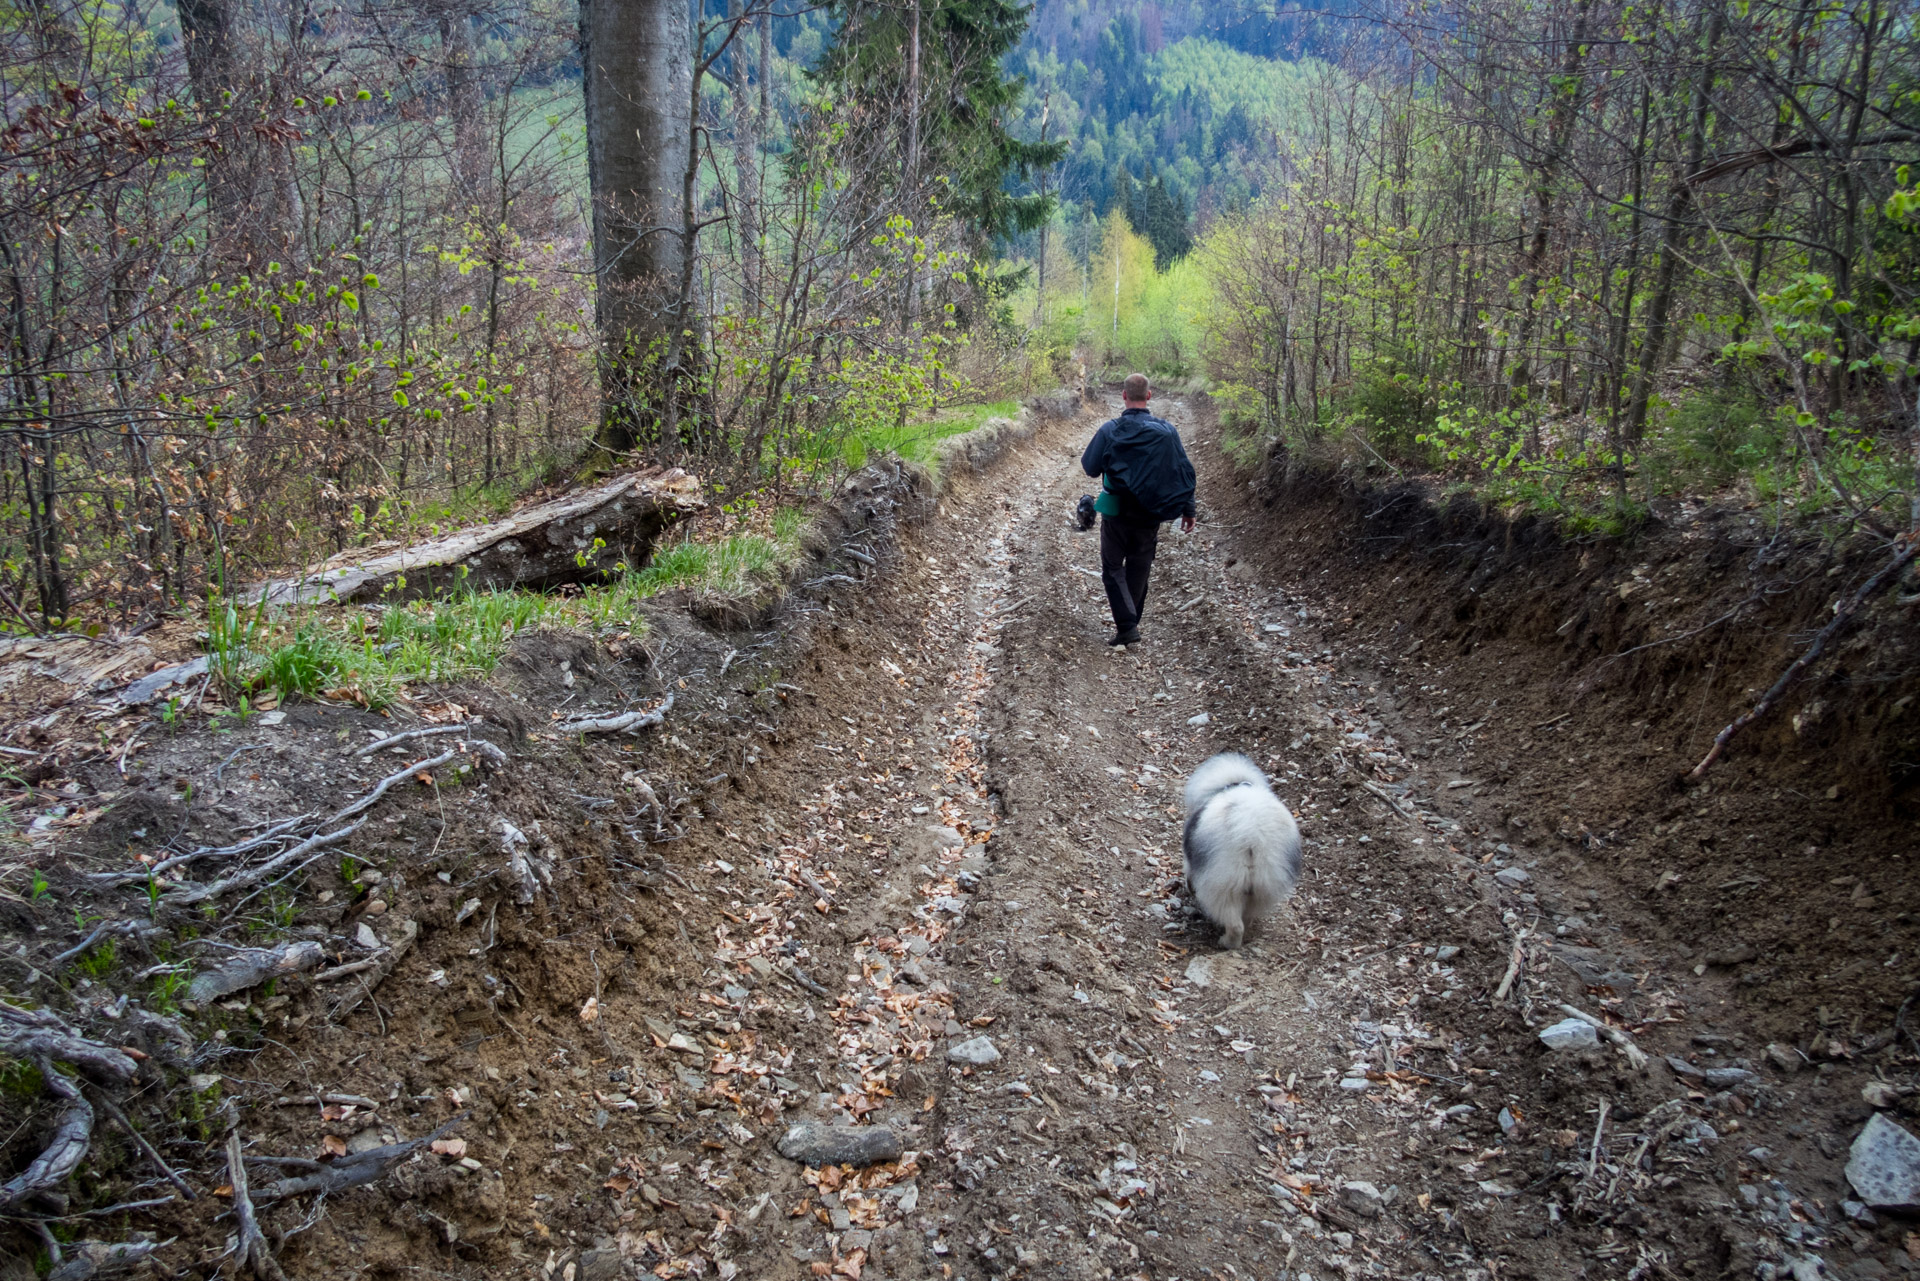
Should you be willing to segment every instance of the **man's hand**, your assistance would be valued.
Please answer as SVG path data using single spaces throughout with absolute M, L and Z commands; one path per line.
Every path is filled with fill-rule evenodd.
M 1195 526 L 1195 518 L 1189 515 L 1185 516 L 1181 519 L 1181 528 L 1183 533 L 1191 533 Z

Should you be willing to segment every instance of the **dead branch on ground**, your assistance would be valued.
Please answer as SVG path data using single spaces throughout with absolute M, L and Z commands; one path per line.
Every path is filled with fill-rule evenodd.
M 306 1161 L 297 1164 L 316 1166 L 311 1172 L 266 1185 L 258 1192 L 258 1201 L 268 1203 L 313 1193 L 329 1195 L 373 1182 L 398 1162 L 444 1136 L 468 1118 L 468 1113 L 462 1112 L 427 1135 L 417 1139 L 375 1148 L 341 1158 L 330 1164 Z
M 647 712 L 633 711 L 614 716 L 597 718 L 585 718 L 562 722 L 552 727 L 556 732 L 567 735 L 594 733 L 634 733 L 644 728 L 661 725 L 674 704 L 675 696 L 670 693 L 659 706 Z
M 251 1271 L 257 1281 L 286 1281 L 284 1276 L 258 1223 L 253 1199 L 250 1194 L 237 1108 L 230 1100 L 227 1106 L 228 1128 L 226 1142 L 226 1152 L 233 1207 L 237 1228 L 236 1254 L 244 1268 Z

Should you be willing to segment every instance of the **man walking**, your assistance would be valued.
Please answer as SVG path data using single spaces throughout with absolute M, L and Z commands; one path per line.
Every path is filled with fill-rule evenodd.
M 1183 532 L 1191 532 L 1195 521 L 1195 474 L 1175 428 L 1146 409 L 1153 392 L 1144 374 L 1131 373 L 1123 383 L 1123 413 L 1100 426 L 1083 455 L 1082 466 L 1087 476 L 1103 478 L 1103 491 L 1094 504 L 1101 517 L 1102 576 L 1117 631 L 1108 644 L 1119 647 L 1136 643 L 1161 523 L 1179 518 Z

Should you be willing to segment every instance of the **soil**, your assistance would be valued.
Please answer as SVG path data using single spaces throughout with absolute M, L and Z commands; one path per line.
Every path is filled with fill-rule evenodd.
M 423 1135 L 457 1117 L 461 1150 L 416 1151 L 371 1187 L 264 1208 L 263 1223 L 289 1276 L 1140 1277 L 1880 1277 L 1917 1271 L 1904 1222 L 1849 1218 L 1841 1164 L 1873 1097 L 1912 1121 L 1915 1044 L 1893 1026 L 1915 977 L 1912 894 L 1911 650 L 1892 602 L 1786 708 L 1739 740 L 1702 788 L 1676 785 L 1748 686 L 1764 687 L 1841 584 L 1811 547 L 1774 548 L 1756 569 L 1744 521 L 1696 522 L 1629 547 L 1573 543 L 1411 490 L 1368 492 L 1285 467 L 1235 473 L 1204 401 L 1171 401 L 1202 480 L 1200 528 L 1163 534 L 1141 645 L 1111 650 L 1095 537 L 1068 527 L 1092 410 L 1002 447 L 938 491 L 899 470 L 866 472 L 814 534 L 814 560 L 778 609 L 661 601 L 645 638 L 529 635 L 487 685 L 418 691 L 395 717 L 303 704 L 221 734 L 193 727 L 74 772 L 39 900 L 16 903 L 0 975 L 11 998 L 53 1004 L 100 1037 L 137 1023 L 117 994 L 157 1004 L 155 965 L 209 965 L 222 949 L 131 934 L 105 965 L 51 962 L 82 939 L 75 915 L 148 916 L 145 884 L 104 892 L 88 876 L 139 855 L 236 841 L 270 819 L 331 811 L 400 774 L 356 837 L 274 890 L 161 924 L 217 942 L 308 937 L 375 966 L 325 985 L 301 978 L 182 1011 L 199 1047 L 189 1058 L 154 1038 L 129 1112 L 200 1196 L 90 1222 L 101 1239 L 156 1232 L 170 1272 L 203 1275 L 228 1247 L 221 1104 L 231 1098 L 250 1153 L 305 1159 Z M 1253 755 L 1302 824 L 1307 868 L 1298 896 L 1226 954 L 1181 889 L 1181 783 L 1220 750 Z M 798 1166 L 775 1146 L 798 1121 L 890 1127 L 901 1157 L 865 1168 Z M 153 1166 L 102 1126 L 74 1209 L 161 1197 Z M 1600 1018 L 1652 1058 L 1641 1069 L 1619 1048 L 1549 1051 L 1538 1037 L 1569 1005 Z M 554 716 L 652 704 L 672 693 L 666 725 L 635 736 L 559 736 Z M 5 1174 L 33 1158 L 53 1112 L 9 1092 Z M 1705 624 L 1764 583 L 1792 583 L 1721 626 L 1610 662 L 1610 655 Z M 484 728 L 349 756 L 378 733 L 474 719 Z M 525 833 L 537 884 L 523 905 L 499 822 Z M 984 1036 L 999 1057 L 967 1065 L 949 1053 Z M 414 764 L 464 742 L 427 784 Z M 355 950 L 362 925 L 390 952 Z

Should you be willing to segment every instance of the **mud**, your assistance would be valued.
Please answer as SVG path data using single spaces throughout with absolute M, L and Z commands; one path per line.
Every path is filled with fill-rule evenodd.
M 822 580 L 781 607 L 769 632 L 716 633 L 679 602 L 641 643 L 548 634 L 525 639 L 491 686 L 416 693 L 413 718 L 480 717 L 509 760 L 394 790 L 344 862 L 227 914 L 328 941 L 416 922 L 419 941 L 360 1001 L 304 980 L 192 1013 L 211 1039 L 193 1063 L 153 1061 L 133 1113 L 199 1189 L 223 1183 L 216 1105 L 234 1097 L 252 1151 L 300 1158 L 419 1135 L 463 1113 L 461 1152 L 420 1153 L 375 1186 L 266 1210 L 264 1222 L 290 1276 L 853 1277 L 1410 1277 L 1887 1276 L 1914 1269 L 1902 1223 L 1849 1220 L 1840 1169 L 1875 1078 L 1896 1115 L 1912 1112 L 1912 1045 L 1889 1036 L 1899 979 L 1844 970 L 1881 946 L 1912 956 L 1902 880 L 1858 864 L 1897 847 L 1875 824 L 1758 806 L 1735 759 L 1701 797 L 1633 763 L 1679 727 L 1632 725 L 1615 690 L 1574 698 L 1540 620 L 1561 602 L 1522 573 L 1460 618 L 1456 565 L 1409 546 L 1370 560 L 1339 495 L 1281 490 L 1229 469 L 1203 406 L 1172 404 L 1202 475 L 1202 526 L 1163 537 L 1141 646 L 1111 651 L 1093 536 L 1068 529 L 1080 447 L 1097 414 L 996 444 L 940 494 L 891 479 L 821 534 Z M 85 872 L 164 842 L 229 840 L 269 815 L 334 806 L 434 749 L 342 756 L 391 724 L 359 712 L 292 707 L 281 724 L 171 739 L 135 759 L 140 788 L 64 847 L 55 904 L 27 905 L 37 981 L 6 960 L 10 992 L 51 996 L 44 957 L 73 943 Z M 1228 955 L 1180 900 L 1179 787 L 1188 769 L 1219 749 L 1252 754 L 1302 823 L 1307 869 L 1299 897 Z M 1774 902 L 1811 918 L 1832 913 L 1772 858 L 1842 836 L 1873 901 L 1841 928 L 1761 932 Z M 160 1256 L 188 1275 L 210 1268 L 231 1229 L 215 1196 L 110 1220 L 177 1239 Z M 900 1158 L 867 1168 L 798 1166 L 775 1146 L 800 1121 L 893 1129 Z M 638 740 L 559 741 L 542 728 L 558 710 L 643 703 L 674 691 L 675 714 Z M 1643 1070 L 1614 1047 L 1549 1052 L 1538 1039 L 1567 1003 L 1605 1020 L 1652 1057 Z M 153 1172 L 103 1130 L 88 1205 L 153 1196 Z M 516 824 L 552 878 L 524 908 L 505 879 L 497 818 Z M 56 980 L 79 1005 L 157 964 L 201 963 L 192 949 Z M 948 1051 L 985 1037 L 998 1059 L 955 1063 Z M 1649 821 L 1643 803 L 1662 788 L 1685 807 Z M 28 1123 L 4 1150 L 11 1170 L 34 1150 Z M 1707 965 L 1737 939 L 1756 959 Z

